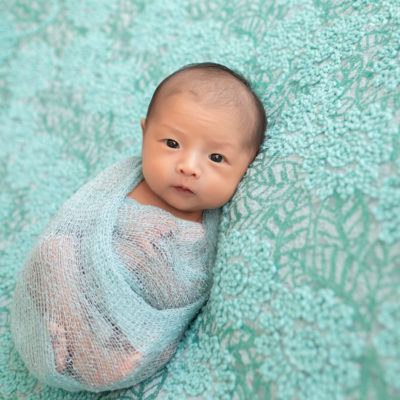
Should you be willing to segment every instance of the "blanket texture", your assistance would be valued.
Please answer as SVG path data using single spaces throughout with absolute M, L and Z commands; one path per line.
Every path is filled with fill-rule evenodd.
M 211 282 L 211 267 L 214 260 L 220 210 L 204 210 L 202 224 L 180 219 L 157 207 L 142 205 L 126 195 L 143 179 L 140 157 L 133 157 L 108 168 L 85 185 L 64 204 L 47 226 L 27 256 L 15 290 L 11 318 L 14 343 L 25 364 L 35 376 L 45 383 L 71 391 L 88 390 L 96 392 L 132 386 L 154 374 L 171 358 L 184 331 L 207 298 Z
M 0 5 L 0 257 L 0 397 L 7 399 L 148 399 L 268 399 L 277 400 L 400 399 L 400 389 L 400 63 L 400 0 L 181 0 L 7 0 Z M 140 152 L 141 137 L 140 123 L 156 85 L 166 76 L 188 62 L 217 61 L 248 76 L 261 97 L 269 117 L 268 139 L 244 178 L 231 202 L 224 206 L 209 300 L 184 336 L 173 359 L 153 377 L 130 388 L 98 394 L 86 392 L 71 393 L 42 384 L 26 369 L 10 335 L 10 310 L 16 279 L 27 253 L 55 212 L 80 186 L 108 166 Z

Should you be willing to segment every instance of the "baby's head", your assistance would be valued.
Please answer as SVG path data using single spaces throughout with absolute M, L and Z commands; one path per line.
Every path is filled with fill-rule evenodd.
M 264 139 L 267 121 L 262 104 L 245 79 L 235 72 L 219 64 L 205 63 L 189 65 L 175 72 L 162 81 L 155 91 L 149 106 L 146 118 L 141 121 L 143 133 L 143 145 L 142 150 L 144 179 L 150 189 L 154 193 L 170 206 L 185 212 L 193 212 L 217 208 L 229 201 L 249 165 L 255 158 Z

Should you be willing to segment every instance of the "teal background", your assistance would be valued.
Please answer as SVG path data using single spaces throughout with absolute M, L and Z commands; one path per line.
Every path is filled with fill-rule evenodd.
M 147 1 L 122 0 L 5 0 L 0 5 L 0 398 L 9 399 L 257 399 L 400 399 L 400 97 L 400 2 L 396 0 L 251 0 Z M 243 73 L 254 85 L 269 115 L 268 141 L 242 181 L 232 201 L 224 208 L 212 293 L 207 304 L 190 329 L 171 364 L 148 381 L 128 390 L 97 394 L 85 393 L 73 394 L 44 386 L 28 373 L 13 346 L 9 330 L 10 307 L 16 276 L 28 251 L 57 208 L 85 182 L 113 162 L 141 152 L 140 119 L 158 82 L 184 64 L 205 61 L 220 62 Z

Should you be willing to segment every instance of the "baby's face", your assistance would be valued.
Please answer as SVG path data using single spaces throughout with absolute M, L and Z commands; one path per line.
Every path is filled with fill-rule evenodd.
M 217 208 L 229 201 L 252 159 L 253 154 L 245 145 L 248 132 L 239 112 L 228 108 L 200 104 L 191 93 L 177 93 L 160 100 L 154 113 L 148 121 L 142 119 L 143 139 L 142 153 L 143 161 L 143 175 L 148 186 L 154 194 L 175 209 L 185 212 L 190 212 Z

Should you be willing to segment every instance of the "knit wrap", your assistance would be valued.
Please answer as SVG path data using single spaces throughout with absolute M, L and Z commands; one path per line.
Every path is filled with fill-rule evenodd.
M 88 390 L 96 392 L 132 386 L 148 377 L 164 366 L 174 353 L 178 342 L 188 325 L 207 299 L 212 281 L 211 269 L 215 256 L 220 210 L 204 210 L 202 224 L 180 219 L 168 212 L 153 206 L 141 204 L 126 195 L 143 179 L 141 158 L 131 157 L 109 167 L 77 191 L 60 209 L 46 227 L 27 256 L 17 282 L 12 310 L 12 332 L 16 347 L 29 370 L 44 383 L 71 391 Z

